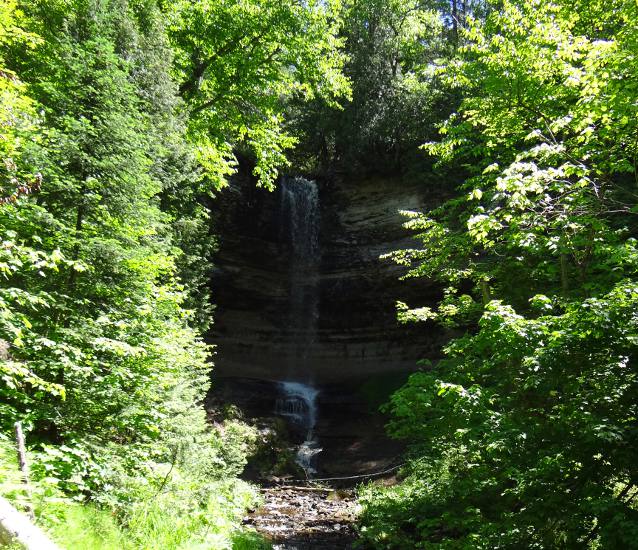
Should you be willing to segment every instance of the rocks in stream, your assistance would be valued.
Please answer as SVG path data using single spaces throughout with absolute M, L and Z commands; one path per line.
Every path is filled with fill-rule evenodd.
M 244 523 L 252 527 L 272 542 L 275 550 L 344 550 L 351 549 L 356 538 L 353 525 L 356 515 L 356 507 L 352 493 L 346 491 L 318 490 L 302 487 L 295 488 L 280 487 L 263 490 L 264 504 L 244 519 Z

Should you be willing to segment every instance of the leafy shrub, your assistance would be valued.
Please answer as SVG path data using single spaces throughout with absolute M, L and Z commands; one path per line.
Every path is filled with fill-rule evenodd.
M 446 359 L 416 375 L 391 398 L 391 432 L 412 442 L 414 464 L 400 487 L 364 491 L 363 532 L 376 547 L 497 548 L 635 548 L 638 516 L 633 503 L 637 495 L 635 410 L 637 401 L 638 301 L 634 178 L 636 90 L 624 75 L 633 72 L 637 6 L 633 3 L 562 2 L 510 0 L 494 3 L 485 20 L 470 21 L 464 34 L 465 46 L 445 70 L 445 77 L 465 94 L 459 111 L 442 125 L 440 142 L 427 144 L 425 149 L 439 156 L 440 163 L 465 168 L 469 175 L 455 198 L 427 214 L 409 213 L 408 227 L 418 231 L 423 245 L 391 255 L 398 263 L 410 268 L 406 276 L 435 278 L 447 286 L 438 307 L 411 308 L 400 303 L 401 321 L 435 321 L 466 330 L 445 348 Z
M 567 309 L 565 314 L 528 319 L 516 314 L 512 308 L 492 302 L 481 320 L 479 333 L 454 341 L 447 351 L 449 357 L 430 371 L 413 375 L 407 385 L 392 396 L 391 407 L 394 418 L 389 427 L 396 436 L 409 438 L 419 459 L 411 464 L 413 470 L 399 487 L 383 490 L 369 488 L 362 494 L 364 535 L 380 548 L 398 548 L 408 540 L 419 541 L 419 547 L 521 548 L 573 547 L 599 541 L 604 548 L 633 546 L 638 528 L 638 515 L 631 502 L 636 491 L 632 471 L 637 459 L 632 403 L 638 402 L 638 379 L 633 369 L 638 351 L 637 333 L 638 285 L 625 282 L 600 299 L 590 299 Z

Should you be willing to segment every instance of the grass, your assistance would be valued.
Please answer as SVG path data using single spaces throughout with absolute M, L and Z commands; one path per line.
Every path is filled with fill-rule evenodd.
M 270 550 L 272 547 L 271 543 L 269 542 L 256 532 L 252 531 L 239 531 L 234 534 L 232 538 L 232 550 Z
M 132 548 L 126 534 L 107 510 L 103 510 L 91 505 L 70 504 L 59 510 L 60 514 L 56 520 L 48 519 L 47 530 L 53 540 L 63 548 L 78 550 L 124 550 Z
M 132 493 L 126 507 L 116 511 L 88 502 L 80 502 L 65 498 L 56 487 L 45 481 L 31 482 L 37 522 L 61 548 L 71 550 L 265 550 L 271 548 L 270 544 L 255 532 L 243 529 L 240 523 L 247 507 L 255 505 L 257 496 L 255 490 L 245 482 L 234 480 L 216 482 L 208 486 L 205 493 L 200 492 L 201 488 L 176 475 L 174 485 L 169 484 L 161 494 Z M 23 509 L 27 498 L 20 477 L 12 446 L 8 440 L 0 440 L 0 494 L 11 501 L 17 508 Z

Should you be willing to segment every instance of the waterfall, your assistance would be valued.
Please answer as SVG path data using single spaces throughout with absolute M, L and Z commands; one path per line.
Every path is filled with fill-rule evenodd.
M 318 394 L 318 390 L 308 385 L 296 382 L 287 382 L 280 382 L 280 388 L 282 395 L 277 399 L 276 412 L 280 415 L 289 418 L 292 423 L 305 430 L 307 439 L 313 438 L 313 431 L 316 421 L 316 398 Z
M 307 370 L 305 362 L 316 341 L 317 327 L 319 313 L 318 270 L 320 261 L 319 232 L 320 217 L 319 212 L 319 195 L 316 182 L 299 177 L 282 179 L 280 211 L 281 218 L 280 233 L 280 240 L 287 245 L 290 253 L 289 274 L 289 307 L 287 323 L 287 340 L 292 352 L 288 369 L 290 378 L 308 381 L 312 377 Z
M 319 196 L 316 182 L 300 177 L 284 177 L 281 182 L 281 239 L 289 244 L 292 250 L 293 259 L 298 266 L 303 265 L 316 267 L 319 254 Z
M 318 188 L 316 182 L 300 177 L 282 179 L 280 187 L 280 240 L 287 245 L 290 254 L 289 273 L 289 300 L 288 317 L 285 329 L 285 340 L 291 351 L 287 356 L 289 380 L 280 383 L 281 396 L 277 399 L 275 412 L 287 419 L 296 427 L 305 432 L 305 441 L 298 447 L 296 461 L 304 470 L 308 477 L 316 472 L 315 463 L 317 454 L 321 451 L 314 433 L 317 416 L 316 399 L 319 391 L 311 385 L 312 375 L 308 368 L 308 357 L 316 341 L 319 310 L 318 275 L 320 256 L 319 238 L 320 218 Z
M 317 406 L 316 399 L 319 393 L 317 389 L 307 384 L 286 381 L 279 384 L 281 395 L 276 402 L 276 414 L 285 417 L 295 426 L 304 431 L 306 440 L 297 448 L 296 463 L 303 468 L 308 477 L 316 473 L 315 462 L 315 456 L 321 452 L 318 441 L 314 433 L 317 415 Z

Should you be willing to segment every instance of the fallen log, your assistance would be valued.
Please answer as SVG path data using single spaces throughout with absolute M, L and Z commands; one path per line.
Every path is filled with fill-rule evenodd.
M 50 540 L 42 530 L 31 522 L 27 516 L 14 508 L 9 501 L 0 496 L 0 545 L 16 544 L 27 550 L 61 550 L 58 546 Z

